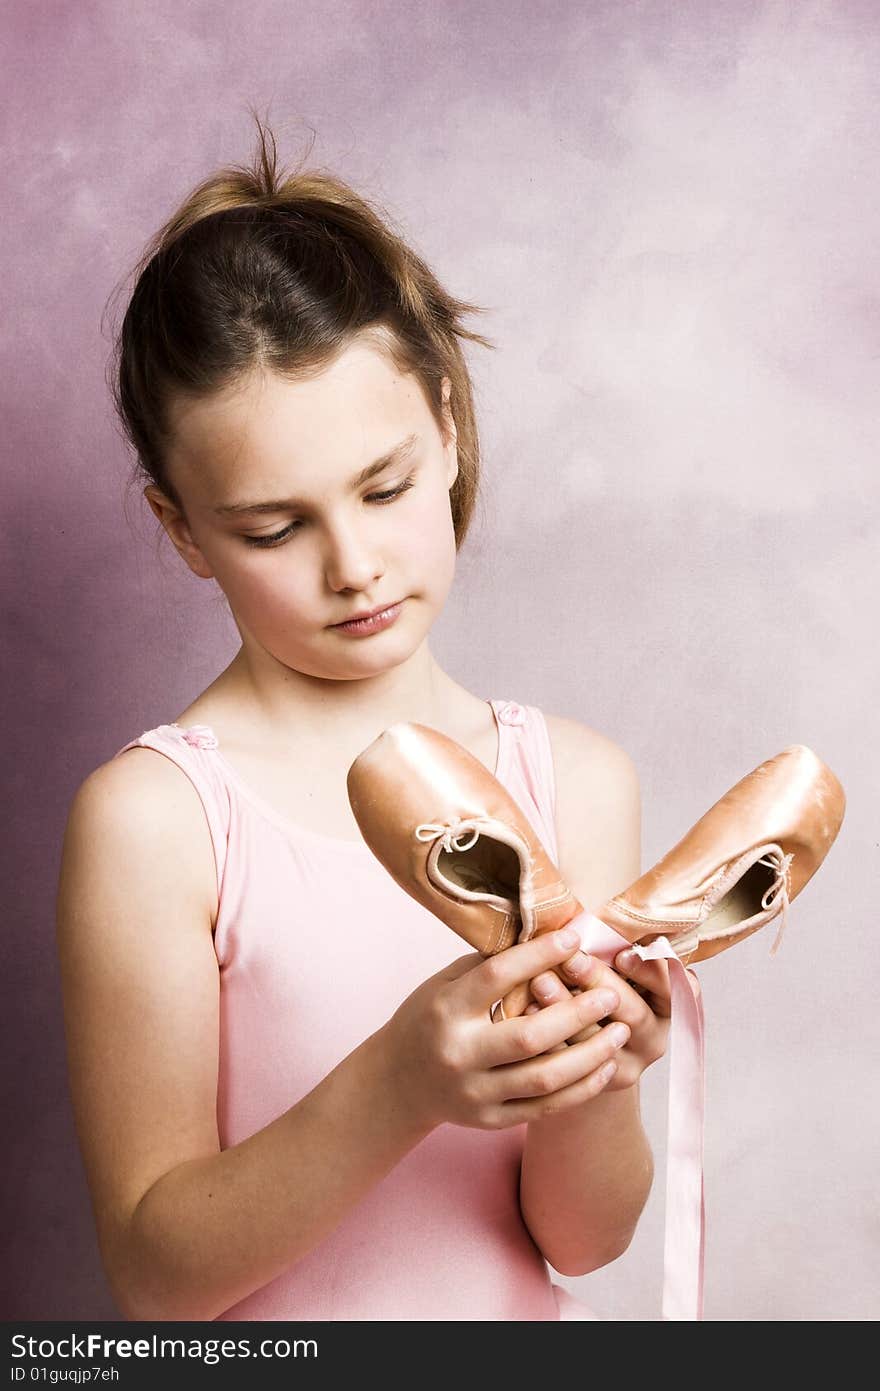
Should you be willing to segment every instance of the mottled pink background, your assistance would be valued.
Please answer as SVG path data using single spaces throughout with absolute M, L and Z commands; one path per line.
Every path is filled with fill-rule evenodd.
M 9 1319 L 116 1318 L 102 1275 L 69 1105 L 54 940 L 54 904 L 62 830 L 75 787 L 127 740 L 182 708 L 230 661 L 238 639 L 217 590 L 192 576 L 156 532 L 114 424 L 104 377 L 111 339 L 105 304 L 150 235 L 197 180 L 253 151 L 252 103 L 273 122 L 289 165 L 318 131 L 313 157 L 383 202 L 453 292 L 491 308 L 477 324 L 498 342 L 497 352 L 471 351 L 487 467 L 484 499 L 434 651 L 477 694 L 521 699 L 592 724 L 628 748 L 643 774 L 645 868 L 737 779 L 791 742 L 807 742 L 837 771 L 848 792 L 847 820 L 824 868 L 795 904 L 781 953 L 771 961 L 766 933 L 701 968 L 708 1027 L 706 1318 L 716 1320 L 845 1320 L 877 1317 L 878 1023 L 878 482 L 880 8 L 869 0 L 834 3 L 472 3 L 106 0 L 4 6 L 2 414 L 5 725 L 4 1182 L 2 1315 Z M 666 1058 L 643 1078 L 644 1114 L 658 1160 L 654 1191 L 630 1250 L 612 1266 L 568 1285 L 607 1319 L 657 1319 L 662 1279 Z

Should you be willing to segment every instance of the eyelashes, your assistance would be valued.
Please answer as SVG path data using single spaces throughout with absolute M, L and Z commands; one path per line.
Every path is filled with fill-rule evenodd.
M 246 536 L 242 538 L 248 545 L 259 547 L 271 547 L 282 543 L 297 532 L 300 528 L 301 522 L 297 519 L 278 532 L 260 537 L 252 537 Z M 386 505 L 401 495 L 413 486 L 414 479 L 411 475 L 400 485 L 394 489 L 367 495 L 367 500 L 372 501 L 379 505 Z

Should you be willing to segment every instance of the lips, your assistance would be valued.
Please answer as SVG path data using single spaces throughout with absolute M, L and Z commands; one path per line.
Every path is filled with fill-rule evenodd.
M 332 626 L 342 626 L 345 624 L 364 620 L 375 617 L 395 607 L 398 601 L 394 601 L 377 607 L 370 611 L 360 613 L 350 616 L 347 620 L 342 620 Z
M 340 634 L 350 638 L 365 638 L 384 631 L 396 623 L 401 613 L 404 601 L 399 601 L 386 609 L 381 609 L 371 617 L 347 620 L 340 624 L 330 625 L 331 629 L 337 630 Z

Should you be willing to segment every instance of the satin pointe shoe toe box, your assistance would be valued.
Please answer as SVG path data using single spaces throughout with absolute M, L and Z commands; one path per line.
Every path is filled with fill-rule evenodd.
M 845 791 L 833 771 L 807 746 L 796 743 L 754 769 L 718 800 L 670 851 L 625 892 L 612 898 L 599 912 L 604 922 L 629 935 L 642 926 L 641 943 L 667 932 L 677 955 L 693 964 L 720 952 L 780 916 L 784 926 L 786 908 L 816 873 L 838 833 L 845 811 Z M 778 950 L 782 927 L 772 950 Z
M 486 956 L 568 921 L 581 907 L 544 851 L 524 813 L 506 789 L 476 757 L 442 732 L 409 721 L 389 726 L 351 765 L 347 779 L 349 802 L 366 844 L 402 888 Z

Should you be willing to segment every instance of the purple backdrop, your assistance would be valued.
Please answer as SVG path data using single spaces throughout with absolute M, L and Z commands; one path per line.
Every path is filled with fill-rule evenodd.
M 54 940 L 54 904 L 63 823 L 76 786 L 126 741 L 184 707 L 232 657 L 238 638 L 216 589 L 195 579 L 156 533 L 114 423 L 104 377 L 111 339 L 104 303 L 162 219 L 216 165 L 248 159 L 255 139 L 247 103 L 269 116 L 291 165 L 316 127 L 314 157 L 385 203 L 453 292 L 491 306 L 482 326 L 499 348 L 471 353 L 486 457 L 485 497 L 434 645 L 439 659 L 473 691 L 525 700 L 590 723 L 624 745 L 643 773 L 645 868 L 742 774 L 790 742 L 806 742 L 834 767 L 848 791 L 847 821 L 825 868 L 795 905 L 782 953 L 772 961 L 764 933 L 701 971 L 708 1026 L 706 1318 L 830 1320 L 877 1317 L 877 981 L 873 913 L 878 882 L 877 789 L 878 418 L 880 189 L 877 134 L 880 10 L 864 3 L 445 3 L 146 0 L 13 3 L 4 8 L 3 375 L 3 668 L 6 675 L 6 948 L 3 978 L 5 1162 L 2 1315 L 9 1319 L 116 1318 L 101 1271 L 69 1103 Z M 645 1074 L 644 1115 L 659 1160 L 653 1193 L 630 1251 L 612 1266 L 568 1285 L 608 1319 L 657 1318 L 662 1273 L 666 1059 Z

